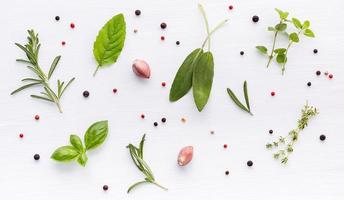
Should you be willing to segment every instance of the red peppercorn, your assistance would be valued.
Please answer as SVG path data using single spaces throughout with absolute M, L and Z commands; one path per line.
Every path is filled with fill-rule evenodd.
M 115 88 L 111 91 L 113 91 L 113 93 L 117 93 L 118 89 L 117 91 L 117 88 Z
M 229 8 L 229 10 L 233 10 L 234 7 L 231 5 L 227 8 Z
M 225 144 L 222 146 L 226 149 L 228 147 L 227 144 Z
M 329 74 L 329 78 L 332 79 L 333 78 L 333 74 Z
M 273 90 L 271 93 L 271 96 L 275 96 L 275 92 Z
M 62 46 L 65 46 L 66 42 L 64 41 L 61 42 Z
M 70 26 L 73 30 L 75 28 L 75 24 L 73 23 L 71 23 Z
M 145 118 L 145 115 L 143 114 L 142 113 L 140 117 L 143 119 Z
M 35 115 L 34 119 L 35 117 L 35 120 L 39 120 L 40 118 L 40 116 L 39 115 Z
M 163 41 L 165 40 L 165 37 L 163 36 L 162 35 L 160 39 Z
M 25 137 L 24 136 L 24 134 L 20 133 L 19 136 L 21 138 Z
M 163 82 L 161 83 L 162 87 L 165 87 L 167 85 L 165 84 L 167 83 Z

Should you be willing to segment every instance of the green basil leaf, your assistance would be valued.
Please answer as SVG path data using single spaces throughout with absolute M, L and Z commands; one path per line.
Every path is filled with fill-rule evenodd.
M 81 140 L 79 136 L 75 135 L 70 135 L 70 143 L 81 153 L 85 151 Z
M 285 63 L 287 60 L 286 55 L 284 54 L 279 54 L 278 56 L 277 54 L 276 60 L 277 62 L 281 64 L 281 63 Z
M 84 136 L 84 140 L 86 148 L 86 150 L 94 149 L 95 148 L 102 144 L 105 140 L 107 136 L 108 132 L 108 121 L 99 121 L 90 126 L 86 132 Z
M 102 28 L 99 32 L 97 37 L 94 43 L 93 49 L 93 53 L 98 65 L 96 72 L 101 67 L 112 64 L 116 62 L 123 48 L 125 40 L 126 34 L 126 23 L 123 14 L 118 14 L 108 21 Z
M 307 28 L 304 32 L 304 34 L 305 36 L 314 38 L 315 36 L 312 30 L 308 29 Z
M 286 30 L 287 26 L 287 24 L 285 23 L 279 23 L 281 24 L 277 24 L 275 27 L 275 29 L 279 31 L 283 31 Z
M 78 150 L 75 147 L 71 146 L 63 146 L 55 150 L 51 156 L 51 157 L 53 160 L 65 162 L 66 161 L 70 161 L 76 158 L 79 154 Z
M 88 158 L 86 154 L 87 153 L 83 153 L 81 154 L 80 154 L 77 160 L 77 161 L 81 166 L 85 167 L 86 164 L 88 160 Z
M 289 36 L 289 39 L 294 42 L 297 43 L 299 42 L 299 38 L 297 33 L 293 32 L 295 33 L 291 33 Z
M 278 54 L 283 54 L 287 51 L 286 50 L 285 48 L 277 48 L 279 49 L 275 49 L 274 52 Z
M 192 81 L 193 89 L 193 94 L 195 103 L 200 113 L 202 111 L 205 105 L 206 105 L 209 98 L 212 86 L 213 79 L 214 73 L 214 64 L 213 57 L 211 52 L 206 52 L 204 53 L 203 53 L 195 66 L 193 74 L 193 83 Z
M 299 29 L 302 29 L 302 25 L 300 21 L 296 18 L 292 18 L 292 21 L 295 27 Z
M 307 20 L 303 23 L 302 28 L 303 29 L 308 29 L 310 26 L 310 21 Z
M 171 87 L 169 98 L 171 102 L 177 101 L 178 100 L 184 96 L 190 90 L 192 86 L 192 79 L 194 67 L 195 63 L 197 63 L 200 56 L 203 52 L 203 50 L 199 48 L 200 49 L 196 49 L 189 54 L 184 61 L 177 72 Z
M 266 47 L 264 46 L 256 46 L 256 47 L 261 53 L 266 54 L 267 54 L 267 50 L 268 51 Z

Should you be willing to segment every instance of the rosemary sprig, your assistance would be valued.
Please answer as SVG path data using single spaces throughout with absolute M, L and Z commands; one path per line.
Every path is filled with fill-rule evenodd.
M 316 107 L 310 106 L 309 106 L 307 102 L 301 112 L 301 117 L 298 121 L 298 123 L 297 128 L 294 129 L 289 132 L 287 136 L 283 137 L 281 135 L 277 140 L 270 143 L 266 144 L 266 148 L 270 149 L 274 148 L 278 148 L 278 149 L 273 155 L 274 158 L 280 160 L 282 164 L 286 164 L 288 161 L 288 157 L 294 150 L 293 146 L 297 141 L 299 137 L 300 132 L 306 127 L 308 126 L 308 123 L 310 119 L 318 114 L 320 114 L 319 113 Z
M 62 56 L 57 56 L 53 61 L 49 70 L 48 74 L 46 75 L 39 65 L 38 60 L 39 50 L 41 45 L 39 41 L 38 34 L 35 33 L 34 30 L 28 30 L 28 44 L 23 45 L 16 43 L 14 44 L 26 53 L 27 60 L 23 59 L 17 59 L 16 61 L 24 63 L 28 65 L 27 68 L 31 70 L 38 77 L 32 78 L 26 78 L 22 79 L 22 82 L 29 82 L 28 84 L 24 85 L 17 89 L 10 94 L 12 95 L 33 86 L 38 85 L 42 86 L 44 90 L 40 95 L 31 95 L 32 98 L 34 98 L 50 102 L 55 103 L 59 110 L 62 114 L 62 111 L 60 103 L 60 99 L 67 88 L 75 79 L 75 78 L 70 79 L 67 84 L 58 80 L 57 83 L 57 93 L 54 92 L 50 86 L 49 81 L 54 72 L 61 57 Z
M 139 147 L 137 147 L 131 144 L 130 144 L 126 147 L 129 149 L 130 155 L 134 163 L 137 167 L 146 177 L 145 179 L 136 183 L 135 183 L 128 188 L 127 193 L 128 193 L 134 188 L 139 185 L 146 183 L 150 183 L 155 185 L 165 190 L 167 190 L 168 189 L 162 186 L 158 183 L 156 182 L 153 174 L 150 168 L 144 160 L 143 155 L 143 150 L 145 138 L 145 134 L 144 134 L 139 145 Z
M 243 88 L 245 100 L 246 106 L 243 105 L 236 96 L 233 91 L 229 88 L 227 88 L 227 92 L 233 101 L 238 107 L 252 115 L 254 114 L 251 111 L 249 101 L 247 86 L 247 82 L 245 79 L 244 83 Z

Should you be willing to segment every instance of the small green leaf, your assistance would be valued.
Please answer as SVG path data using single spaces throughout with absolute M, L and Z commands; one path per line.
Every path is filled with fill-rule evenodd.
M 287 51 L 286 50 L 285 48 L 277 48 L 279 49 L 275 49 L 274 52 L 278 54 L 283 54 Z
M 275 27 L 275 29 L 279 31 L 283 31 L 286 30 L 287 26 L 287 24 L 285 23 L 279 23 L 281 24 L 277 24 Z
M 282 10 L 275 8 L 276 12 L 278 12 L 278 13 L 280 17 L 280 19 L 284 20 L 287 19 L 287 18 L 289 14 L 288 12 L 283 12 Z
M 267 54 L 267 50 L 268 51 L 266 47 L 264 46 L 256 46 L 256 47 L 261 53 L 266 54 Z
M 23 90 L 33 86 L 41 84 L 41 82 L 36 82 L 38 83 L 31 83 L 23 86 L 13 91 L 11 94 L 12 95 Z
M 118 14 L 108 21 L 102 28 L 99 32 L 97 37 L 94 43 L 93 51 L 95 58 L 98 63 L 97 71 L 101 67 L 112 64 L 116 62 L 123 48 L 125 40 L 126 34 L 126 23 L 123 14 Z
M 268 27 L 268 31 L 275 31 L 277 30 L 273 27 Z
M 51 157 L 53 160 L 65 162 L 66 161 L 70 161 L 77 157 L 79 154 L 78 150 L 75 147 L 71 146 L 62 146 L 54 151 L 54 152 L 51 156 Z
M 189 54 L 184 61 L 177 72 L 173 82 L 172 85 L 169 96 L 169 101 L 174 102 L 178 100 L 184 96 L 191 89 L 192 85 L 192 79 L 195 62 L 196 64 L 202 53 L 203 55 L 203 50 L 199 48 L 200 49 L 196 49 Z
M 315 36 L 312 30 L 310 29 L 306 29 L 304 32 L 304 34 L 305 36 L 314 38 Z
M 77 161 L 81 166 L 85 167 L 86 164 L 88 160 L 88 158 L 85 152 L 83 153 L 81 153 L 78 157 Z
M 295 27 L 299 29 L 302 29 L 302 25 L 300 21 L 296 18 L 292 18 L 292 21 Z
M 310 21 L 307 20 L 303 23 L 302 28 L 303 29 L 308 29 L 310 26 Z
M 195 103 L 199 112 L 201 112 L 206 104 L 207 104 L 210 94 L 212 86 L 213 79 L 214 73 L 214 65 L 213 56 L 211 52 L 207 52 L 203 53 L 195 66 L 193 73 L 193 83 L 192 81 L 193 89 L 193 94 Z
M 279 54 L 278 56 L 277 54 L 276 60 L 277 62 L 281 64 L 281 63 L 285 63 L 286 61 L 286 55 L 284 54 Z
M 295 33 L 291 33 L 289 36 L 289 39 L 294 42 L 297 43 L 299 42 L 299 38 L 297 33 L 293 32 Z
M 79 136 L 75 135 L 70 135 L 70 143 L 81 153 L 85 151 L 81 140 Z
M 34 98 L 47 101 L 51 102 L 55 102 L 51 99 L 43 96 L 35 95 L 29 95 L 33 98 Z
M 243 110 L 247 111 L 245 112 L 250 112 L 239 100 L 234 93 L 230 88 L 227 88 L 227 92 L 230 97 L 235 104 L 240 108 Z
M 245 100 L 247 109 L 249 110 L 247 111 L 250 111 L 250 107 L 248 93 L 247 85 L 247 81 L 245 79 L 243 88 Z
M 62 56 L 59 56 L 55 57 L 55 58 L 52 63 L 48 73 L 48 81 L 50 79 L 59 61 L 61 57 Z
M 87 150 L 93 149 L 97 147 L 102 144 L 105 140 L 107 136 L 108 132 L 108 121 L 99 121 L 90 126 L 86 132 L 84 138 L 85 145 Z

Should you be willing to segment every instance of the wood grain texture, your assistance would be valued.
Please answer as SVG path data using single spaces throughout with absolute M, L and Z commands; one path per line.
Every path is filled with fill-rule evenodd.
M 212 37 L 212 50 L 215 62 L 214 82 L 209 102 L 201 114 L 197 111 L 190 93 L 174 104 L 168 101 L 169 88 L 176 72 L 186 55 L 192 50 L 200 46 L 206 35 L 202 17 L 197 7 L 198 0 L 145 0 L 56 0 L 44 1 L 5 0 L 0 7 L 0 23 L 2 27 L 0 34 L 1 69 L 0 78 L 0 199 L 23 200 L 43 200 L 146 199 L 155 200 L 198 199 L 293 200 L 304 199 L 321 200 L 325 199 L 340 200 L 344 198 L 343 182 L 344 178 L 344 136 L 343 132 L 344 90 L 343 54 L 341 49 L 344 45 L 344 28 L 342 24 L 344 4 L 342 0 L 321 1 L 303 0 L 281 0 L 201 1 L 206 9 L 211 27 L 224 18 L 230 18 L 229 23 Z M 33 27 L 40 35 L 42 45 L 40 63 L 46 71 L 55 55 L 63 55 L 52 79 L 75 76 L 76 80 L 66 92 L 62 100 L 64 113 L 59 115 L 54 105 L 30 99 L 29 95 L 40 90 L 34 89 L 12 96 L 8 94 L 20 84 L 20 79 L 31 73 L 22 65 L 14 61 L 23 54 L 15 47 L 14 42 L 25 43 L 26 31 Z M 275 64 L 266 70 L 266 60 L 259 55 L 254 47 L 259 44 L 270 45 L 272 37 L 266 30 L 267 26 L 275 24 L 278 17 L 274 10 L 275 6 L 289 11 L 292 16 L 310 20 L 316 36 L 314 40 L 302 38 L 300 45 L 294 45 L 290 51 L 285 77 L 280 75 L 280 70 Z M 70 133 L 82 135 L 91 123 L 105 119 L 109 120 L 109 136 L 103 146 L 90 153 L 87 168 L 82 168 L 76 164 L 63 165 L 48 159 L 55 148 L 67 143 Z M 107 20 L 121 12 L 125 14 L 127 25 L 127 38 L 123 51 L 116 64 L 98 72 L 97 77 L 91 77 L 96 65 L 92 53 L 92 46 L 98 31 Z M 271 157 L 271 152 L 265 149 L 265 144 L 279 134 L 285 134 L 295 126 L 300 110 L 306 101 L 320 109 L 320 115 L 310 122 L 310 126 L 303 132 L 288 165 L 283 167 Z M 129 143 L 138 143 L 143 133 L 147 133 L 145 157 L 160 183 L 169 188 L 167 192 L 150 185 L 141 186 L 127 196 L 126 191 L 129 185 L 143 177 L 134 166 L 125 147 Z M 236 107 L 226 93 L 226 88 L 230 87 L 234 91 L 242 91 L 242 84 L 245 79 L 249 84 L 251 109 L 255 116 L 251 116 Z M 136 77 L 131 68 L 132 61 L 137 58 L 144 59 L 151 65 L 152 75 L 150 80 L 143 80 Z M 176 160 L 180 147 L 194 145 L 194 160 L 185 168 L 178 167 Z M 325 76 L 315 77 L 315 70 L 328 71 L 334 74 L 334 80 L 328 80 Z M 153 121 L 159 121 L 163 117 L 167 117 L 167 123 L 153 128 Z M 255 14 L 261 18 L 257 24 L 253 24 L 251 18 Z M 169 27 L 163 32 L 160 28 L 160 22 L 166 22 Z M 86 89 L 90 91 L 90 97 L 84 100 L 82 93 Z M 35 153 L 41 154 L 41 160 L 36 162 L 32 159 Z M 319 139 L 319 134 L 326 134 L 327 139 L 323 144 Z M 253 168 L 246 167 L 246 160 L 254 160 Z M 136 8 L 143 12 L 139 18 L 134 15 Z M 103 184 L 110 185 L 107 193 L 102 190 Z M 68 27 L 72 21 L 77 26 L 73 31 Z M 56 14 L 62 18 L 58 23 L 53 20 Z M 34 120 L 35 113 L 42 117 L 38 122 Z M 319 54 L 313 55 L 313 48 L 319 48 Z M 187 123 L 180 123 L 180 117 L 186 117 Z M 21 132 L 25 134 L 24 140 L 17 137 Z M 167 38 L 164 42 L 159 41 L 162 34 Z M 144 120 L 139 119 L 142 112 L 147 116 Z M 234 7 L 233 11 L 227 10 L 231 2 Z M 167 88 L 160 87 L 163 81 L 167 82 Z M 274 130 L 274 136 L 268 134 L 269 128 Z M 118 90 L 117 95 L 111 92 L 115 86 Z M 277 92 L 275 98 L 270 96 L 271 91 Z M 239 54 L 240 50 L 246 51 L 244 57 Z M 65 48 L 60 45 L 62 40 L 66 41 Z M 224 143 L 228 144 L 227 151 L 222 148 Z M 230 176 L 225 176 L 225 170 L 230 170 Z M 175 45 L 176 40 L 182 41 L 180 46 Z M 308 81 L 312 82 L 311 89 L 306 85 Z M 135 35 L 133 29 L 139 29 Z

